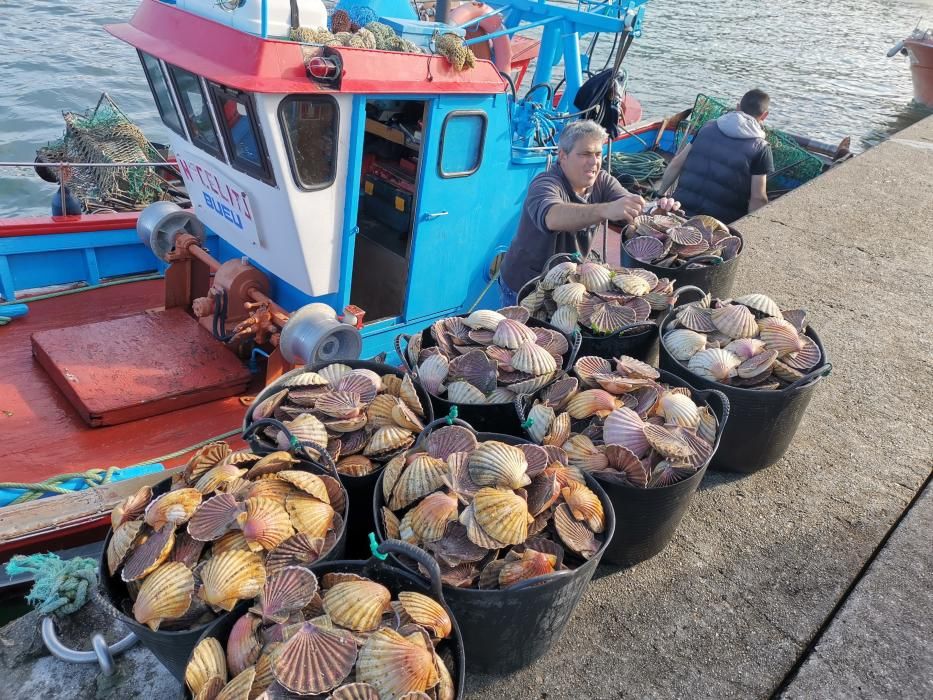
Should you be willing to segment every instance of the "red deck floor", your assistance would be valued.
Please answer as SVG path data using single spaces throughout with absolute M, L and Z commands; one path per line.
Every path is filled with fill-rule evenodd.
M 241 426 L 245 409 L 237 396 L 111 427 L 89 428 L 31 355 L 30 335 L 36 331 L 82 324 L 103 319 L 113 319 L 162 306 L 162 281 L 147 281 L 116 286 L 31 303 L 28 315 L 0 328 L 0 442 L 3 453 L 0 463 L 0 481 L 35 482 L 61 473 L 113 466 L 126 467 L 163 456 Z M 167 467 L 183 463 L 187 456 L 165 461 Z M 234 438 L 230 443 L 242 447 L 242 442 Z M 113 373 L 120 373 L 120 367 L 114 366 Z

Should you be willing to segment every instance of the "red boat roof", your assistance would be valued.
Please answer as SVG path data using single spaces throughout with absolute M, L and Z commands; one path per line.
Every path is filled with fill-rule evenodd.
M 130 22 L 104 27 L 114 36 L 145 52 L 220 84 L 248 92 L 285 94 L 331 92 L 306 77 L 301 43 L 266 39 L 231 28 L 155 0 L 143 0 Z M 376 94 L 449 93 L 494 94 L 505 91 L 506 83 L 491 62 L 479 60 L 475 68 L 460 72 L 453 70 L 446 58 L 437 56 L 341 47 L 336 47 L 343 61 L 344 72 L 340 92 Z

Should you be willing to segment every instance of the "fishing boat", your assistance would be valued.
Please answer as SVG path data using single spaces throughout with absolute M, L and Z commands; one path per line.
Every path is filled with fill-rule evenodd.
M 899 54 L 907 55 L 909 61 L 913 86 L 914 98 L 920 104 L 933 108 L 933 29 L 920 29 L 918 25 L 910 35 L 893 46 L 887 54 L 889 58 Z

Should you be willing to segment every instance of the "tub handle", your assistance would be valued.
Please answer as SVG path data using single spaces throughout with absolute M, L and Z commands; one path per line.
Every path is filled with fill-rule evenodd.
M 731 405 L 729 400 L 725 393 L 719 390 L 713 389 L 698 391 L 684 381 L 698 398 L 708 402 L 709 398 L 713 395 L 720 402 L 722 413 L 722 418 L 718 422 L 717 430 L 713 447 L 713 454 L 718 449 L 721 438 L 731 412 Z
M 110 647 L 100 633 L 93 634 L 92 643 L 93 651 L 79 651 L 65 646 L 57 636 L 54 621 L 51 617 L 43 616 L 41 627 L 41 633 L 44 644 L 50 653 L 60 660 L 71 663 L 89 663 L 98 662 L 104 676 L 112 676 L 115 671 L 114 661 L 113 657 L 135 645 L 138 639 L 134 633 L 130 633 Z
M 800 387 L 829 375 L 832 369 L 832 363 L 827 361 L 824 365 L 810 372 L 786 387 L 783 391 L 788 391 Z
M 693 292 L 698 293 L 701 298 L 707 295 L 707 292 L 700 288 L 694 285 L 685 285 L 673 291 L 672 298 L 668 305 L 668 314 L 671 312 L 679 300 L 680 296 L 687 292 Z
M 574 575 L 574 570 L 564 569 L 521 581 L 503 590 L 514 591 L 524 590 L 532 587 L 546 583 L 559 577 L 566 577 Z
M 394 539 L 387 539 L 378 544 L 377 551 L 382 554 L 402 554 L 414 560 L 428 570 L 430 576 L 432 592 L 436 600 L 446 606 L 442 586 L 441 572 L 438 564 L 434 558 L 421 549 L 409 543 Z
M 569 356 L 567 362 L 566 371 L 571 370 L 576 360 L 582 345 L 582 334 L 579 328 L 575 328 L 571 336 L 571 347 Z
M 436 419 L 429 424 L 425 425 L 411 449 L 413 451 L 417 450 L 434 429 L 442 425 L 453 424 L 466 428 L 476 435 L 477 431 L 467 422 L 458 418 L 451 418 L 448 424 L 448 416 Z
M 253 422 L 243 433 L 243 441 L 247 440 L 260 426 L 270 425 L 284 432 L 289 439 L 290 445 L 289 451 L 301 449 L 308 460 L 340 481 L 340 475 L 333 460 L 325 447 L 311 441 L 299 441 L 281 421 L 270 418 L 265 418 Z M 319 458 L 312 455 L 310 449 L 316 450 L 319 454 Z M 323 466 L 319 462 L 324 462 Z
M 408 369 L 409 372 L 413 372 L 415 369 L 411 364 L 407 355 L 407 349 L 411 341 L 412 335 L 403 333 L 396 336 L 394 343 L 395 349 L 400 358 Z M 403 340 L 405 343 L 405 351 L 403 352 L 401 345 Z

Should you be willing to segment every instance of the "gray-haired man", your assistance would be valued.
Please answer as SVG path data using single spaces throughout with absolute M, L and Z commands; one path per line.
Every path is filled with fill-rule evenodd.
M 590 252 L 593 239 L 599 228 L 607 221 L 630 221 L 641 213 L 645 205 L 644 199 L 627 191 L 615 178 L 601 168 L 603 145 L 608 137 L 606 131 L 593 120 L 570 122 L 562 131 L 559 143 L 558 162 L 532 181 L 524 203 L 517 232 L 502 262 L 499 281 L 503 307 L 515 304 L 517 293 L 530 280 L 540 274 L 546 261 L 556 253 L 578 253 L 585 256 Z M 679 208 L 674 200 L 666 198 L 659 201 L 659 206 L 666 210 Z

